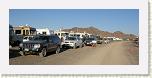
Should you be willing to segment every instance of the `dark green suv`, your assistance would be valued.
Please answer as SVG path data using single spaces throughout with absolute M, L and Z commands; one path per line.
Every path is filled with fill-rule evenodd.
M 59 53 L 60 51 L 61 46 L 61 42 L 60 38 L 56 35 L 38 35 L 36 36 L 32 39 L 32 40 L 24 42 L 19 45 L 20 49 L 20 52 L 19 53 L 24 56 L 26 53 L 36 53 L 40 55 L 41 57 L 45 57 L 48 51 L 49 52 L 54 52 Z

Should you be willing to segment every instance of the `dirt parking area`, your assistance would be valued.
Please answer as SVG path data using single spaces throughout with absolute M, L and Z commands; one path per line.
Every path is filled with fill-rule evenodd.
M 18 52 L 17 48 L 13 50 L 10 50 L 9 57 L 9 64 L 12 65 L 138 65 L 139 63 L 139 47 L 134 43 L 130 41 L 120 41 L 116 42 L 112 42 L 108 44 L 100 44 L 95 47 L 88 46 L 82 47 L 84 48 L 70 49 L 63 49 L 61 53 L 57 54 L 53 53 L 48 53 L 46 57 L 41 57 L 37 55 L 32 55 L 20 56 L 18 53 Z

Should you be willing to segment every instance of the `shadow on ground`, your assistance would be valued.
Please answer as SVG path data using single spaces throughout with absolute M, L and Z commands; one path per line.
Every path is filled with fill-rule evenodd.
M 19 50 L 17 50 L 9 49 L 9 58 L 14 58 L 22 55 L 19 54 Z

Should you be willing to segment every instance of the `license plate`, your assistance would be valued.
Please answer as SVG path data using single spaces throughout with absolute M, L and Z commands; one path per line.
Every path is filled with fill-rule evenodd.
M 25 49 L 25 51 L 29 51 L 29 49 Z

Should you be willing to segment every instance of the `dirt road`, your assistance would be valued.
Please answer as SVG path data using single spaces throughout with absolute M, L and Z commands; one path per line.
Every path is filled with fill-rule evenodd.
M 19 56 L 15 57 L 11 57 L 9 61 L 10 64 L 13 65 L 32 65 L 34 64 L 39 65 L 137 65 L 139 62 L 139 55 L 138 48 L 135 44 L 135 43 L 127 41 L 122 41 L 118 42 L 114 42 L 107 44 L 103 44 L 96 46 L 98 47 L 93 47 L 87 46 L 82 48 L 74 49 L 68 49 L 64 51 L 59 54 L 57 54 L 49 53 L 48 56 L 43 58 L 35 55 Z

